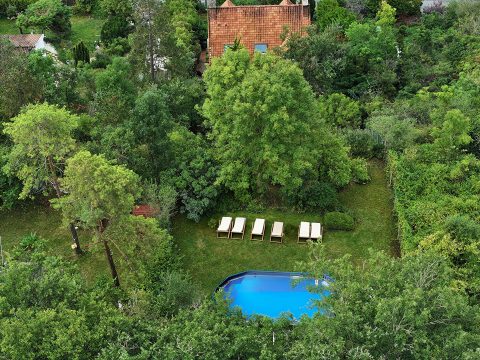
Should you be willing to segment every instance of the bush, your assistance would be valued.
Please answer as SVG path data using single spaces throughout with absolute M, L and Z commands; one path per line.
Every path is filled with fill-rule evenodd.
M 335 209 L 338 204 L 338 199 L 337 192 L 333 185 L 328 183 L 320 182 L 314 182 L 316 183 L 306 185 L 302 187 L 298 193 L 297 198 L 297 206 L 302 209 L 311 210 L 331 210 Z
M 336 127 L 343 128 L 358 128 L 361 124 L 361 110 L 358 102 L 340 93 L 334 93 L 330 95 L 321 97 L 319 101 L 319 115 L 328 123 Z
M 397 10 L 397 15 L 420 15 L 420 9 L 422 4 L 422 0 L 391 0 L 387 2 Z M 382 0 L 366 0 L 366 6 L 369 11 L 372 15 L 376 14 L 380 8 L 380 3 L 381 5 Z
M 4 16 L 11 17 L 12 13 L 12 10 L 15 9 L 15 15 L 19 12 L 23 11 L 31 4 L 37 1 L 35 0 L 0 0 L 0 17 Z
M 74 46 L 72 50 L 75 66 L 80 62 L 84 63 L 90 63 L 90 57 L 88 48 L 87 48 L 83 42 L 84 41 L 80 41 L 77 45 Z
M 369 129 L 370 129 L 379 135 L 383 140 L 384 145 L 387 150 L 392 150 L 400 152 L 414 144 L 419 132 L 415 126 L 415 120 L 411 118 L 402 119 L 394 115 L 388 115 L 376 114 L 371 116 L 367 125 Z
M 35 28 L 43 32 L 48 29 L 51 30 L 57 34 L 68 34 L 71 29 L 71 21 L 70 23 L 71 12 L 70 7 L 63 4 L 61 0 L 40 0 L 30 5 L 29 5 L 25 12 L 17 16 L 16 25 L 20 28 Z
M 73 7 L 73 12 L 76 14 L 80 14 L 85 15 L 90 14 L 93 12 L 97 5 L 97 1 L 95 0 L 75 0 L 75 4 Z
M 143 201 L 153 208 L 157 210 L 155 217 L 162 228 L 170 228 L 170 220 L 174 210 L 177 198 L 177 193 L 173 187 L 167 184 L 158 185 L 156 182 L 148 181 L 143 184 Z
M 90 65 L 91 63 L 92 68 L 105 68 L 112 63 L 112 59 L 108 54 L 101 52 L 96 52 L 94 58 L 92 59 Z
M 354 230 L 354 221 L 353 217 L 348 214 L 339 212 L 330 212 L 325 215 L 324 220 L 324 225 L 326 229 L 333 230 Z
M 126 38 L 115 38 L 106 46 L 105 51 L 108 54 L 112 56 L 123 56 L 131 50 L 130 43 L 129 45 L 129 40 Z
M 351 165 L 352 175 L 353 181 L 364 184 L 370 181 L 370 177 L 368 173 L 367 164 L 365 160 L 366 159 L 356 158 L 352 160 Z
M 316 22 L 320 29 L 324 29 L 329 26 L 333 24 L 337 24 L 344 28 L 348 27 L 356 18 L 352 12 L 345 8 L 341 6 L 337 0 L 321 0 L 317 2 L 316 9 Z
M 371 131 L 362 129 L 353 129 L 349 130 L 345 130 L 342 132 L 348 145 L 350 146 L 350 153 L 352 157 L 360 157 L 368 159 L 374 157 L 379 151 L 379 146 L 381 149 L 382 146 L 374 137 L 373 133 Z
M 129 21 L 129 20 L 122 16 L 110 15 L 107 20 L 102 27 L 101 32 L 101 41 L 107 45 L 111 43 L 114 39 L 119 38 L 125 38 L 133 31 L 133 27 Z
M 174 316 L 182 308 L 190 306 L 195 299 L 196 293 L 193 283 L 188 275 L 181 271 L 169 271 L 161 273 L 159 279 L 160 281 L 156 284 L 156 288 L 152 289 L 153 294 L 152 302 L 153 312 L 160 316 Z
M 16 6 L 14 5 L 8 5 L 7 9 L 6 10 L 6 14 L 7 18 L 13 18 L 17 15 L 18 11 Z

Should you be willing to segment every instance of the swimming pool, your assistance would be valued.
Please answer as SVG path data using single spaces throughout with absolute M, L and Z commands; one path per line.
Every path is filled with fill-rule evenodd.
M 223 288 L 226 297 L 231 300 L 231 307 L 240 307 L 244 315 L 248 317 L 256 314 L 265 316 L 276 319 L 280 317 L 282 313 L 291 313 L 294 319 L 299 319 L 303 314 L 311 317 L 320 310 L 313 306 L 315 300 L 319 300 L 329 295 L 328 284 L 327 280 L 318 280 L 310 278 L 305 278 L 302 273 L 282 272 L 258 271 L 247 271 L 229 277 L 220 284 L 218 290 Z M 307 289 L 311 286 L 317 286 L 321 287 L 321 291 L 317 292 L 311 292 Z

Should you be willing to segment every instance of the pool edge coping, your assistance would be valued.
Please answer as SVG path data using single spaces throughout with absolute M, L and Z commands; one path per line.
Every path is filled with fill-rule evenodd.
M 294 272 L 282 271 L 262 270 L 248 270 L 230 275 L 217 285 L 212 295 L 213 296 L 230 281 L 237 278 L 244 276 L 248 274 L 267 275 L 282 275 L 291 276 L 289 275 L 298 276 L 308 276 L 308 273 L 304 272 Z

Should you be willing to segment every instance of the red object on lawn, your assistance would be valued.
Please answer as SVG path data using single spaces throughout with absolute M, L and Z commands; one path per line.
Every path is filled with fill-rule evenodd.
M 132 211 L 132 215 L 137 216 L 143 216 L 147 218 L 148 217 L 153 217 L 156 215 L 157 211 L 157 210 L 148 205 L 144 204 L 140 204 L 142 205 L 136 205 Z

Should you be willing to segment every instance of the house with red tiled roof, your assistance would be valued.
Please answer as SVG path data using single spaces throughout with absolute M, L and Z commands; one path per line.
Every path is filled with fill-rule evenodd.
M 1 37 L 11 41 L 12 45 L 27 52 L 34 50 L 41 50 L 45 48 L 44 34 L 16 34 L 14 35 L 4 35 Z
M 216 7 L 214 1 L 209 1 L 208 12 L 208 52 L 210 57 L 221 56 L 228 47 L 233 45 L 236 39 L 253 55 L 255 51 L 263 53 L 283 44 L 282 35 L 286 33 L 294 33 L 305 34 L 305 28 L 311 24 L 308 0 L 304 0 L 299 4 L 295 4 L 288 0 L 284 0 L 278 5 L 259 5 L 237 6 L 230 0 L 226 0 L 220 7 Z

